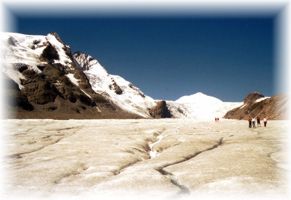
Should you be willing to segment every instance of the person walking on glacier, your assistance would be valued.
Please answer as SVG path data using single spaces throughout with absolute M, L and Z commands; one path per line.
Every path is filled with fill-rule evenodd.
M 257 126 L 261 126 L 260 120 L 260 116 L 258 116 L 257 119 Z
M 252 126 L 252 119 L 250 115 L 248 119 L 249 124 L 249 128 L 253 127 Z
M 256 122 L 255 118 L 252 118 L 252 127 L 255 128 L 256 126 Z
M 263 122 L 264 123 L 264 127 L 268 126 L 267 125 L 267 119 L 268 118 L 264 117 Z

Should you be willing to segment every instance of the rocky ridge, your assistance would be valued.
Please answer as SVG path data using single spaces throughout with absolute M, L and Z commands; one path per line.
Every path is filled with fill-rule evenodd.
M 272 119 L 285 119 L 287 118 L 286 114 L 288 101 L 287 103 L 287 96 L 282 95 L 278 95 L 270 97 L 266 97 L 258 92 L 254 92 L 249 94 L 244 98 L 244 104 L 239 107 L 233 109 L 229 111 L 225 114 L 224 118 L 229 119 L 245 119 L 256 117 Z

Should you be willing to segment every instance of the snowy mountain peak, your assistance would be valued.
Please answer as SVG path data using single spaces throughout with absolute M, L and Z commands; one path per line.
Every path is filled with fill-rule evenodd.
M 21 73 L 19 67 L 24 66 L 24 65 L 30 70 L 36 73 L 41 74 L 41 66 L 42 66 L 48 63 L 55 64 L 59 64 L 63 69 L 67 68 L 70 72 L 72 61 L 68 54 L 69 47 L 63 44 L 59 38 L 56 33 L 50 33 L 46 36 L 36 35 L 27 35 L 16 33 L 1 33 L 1 62 L 3 66 L 2 71 L 9 77 L 17 83 L 19 88 L 22 89 L 21 79 L 26 79 Z
M 197 92 L 197 93 L 191 95 L 185 96 L 183 96 L 176 100 L 176 102 L 181 103 L 199 103 L 197 102 L 204 103 L 202 102 L 207 103 L 211 103 L 209 102 L 216 103 L 221 103 L 223 102 L 219 99 L 211 96 L 209 96 L 201 92 Z
M 207 95 L 201 92 L 199 92 L 192 95 L 184 96 L 172 102 L 169 102 L 171 112 L 172 112 L 174 116 L 192 118 L 198 120 L 212 120 L 216 117 L 223 117 L 225 113 L 229 110 L 241 105 L 241 103 L 224 102 L 217 98 L 210 96 Z

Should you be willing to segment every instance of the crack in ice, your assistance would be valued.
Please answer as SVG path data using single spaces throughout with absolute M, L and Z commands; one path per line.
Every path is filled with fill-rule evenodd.
M 22 152 L 13 154 L 8 156 L 10 158 L 14 158 L 18 159 L 22 158 L 23 155 L 25 155 L 39 151 L 46 148 L 46 147 L 57 144 L 58 143 L 62 140 L 73 135 L 77 133 L 77 131 L 81 128 L 77 127 L 73 127 L 75 128 L 70 128 L 62 129 L 60 130 L 64 130 L 77 129 L 74 132 L 68 135 L 62 135 L 58 138 L 40 147 L 33 149 L 29 151 Z M 45 136 L 48 137 L 52 137 L 50 136 Z M 57 136 L 57 134 L 54 135 Z
M 168 177 L 170 179 L 171 183 L 178 187 L 181 191 L 180 190 L 179 194 L 190 194 L 190 189 L 180 183 L 174 174 L 164 169 L 164 168 L 181 163 L 189 160 L 195 157 L 204 152 L 212 150 L 218 147 L 223 144 L 223 138 L 224 137 L 220 138 L 216 144 L 204 150 L 196 152 L 185 157 L 184 158 L 174 162 L 163 165 L 154 169 L 164 176 Z
M 61 176 L 54 181 L 54 184 L 58 184 L 62 182 L 65 179 L 70 177 L 79 175 L 84 171 L 88 169 L 88 167 L 84 164 L 83 163 L 81 164 L 74 169 L 69 172 L 66 173 Z
M 119 174 L 127 168 L 130 167 L 135 164 L 143 160 L 138 159 L 136 160 L 135 160 L 131 162 L 126 164 L 127 165 L 122 166 L 118 169 L 113 171 L 112 173 L 115 175 L 118 175 Z

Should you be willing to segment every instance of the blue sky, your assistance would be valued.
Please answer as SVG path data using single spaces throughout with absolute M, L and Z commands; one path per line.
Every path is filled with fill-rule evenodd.
M 156 16 L 120 16 L 116 15 L 112 16 L 93 15 L 87 16 L 60 16 L 22 15 L 15 13 L 16 31 L 27 34 L 46 34 L 50 32 L 57 32 L 66 44 L 70 45 L 73 52 L 78 51 L 86 52 L 99 60 L 109 73 L 119 75 L 132 82 L 146 94 L 154 98 L 174 100 L 184 95 L 188 95 L 198 92 L 202 92 L 225 101 L 241 101 L 246 94 L 253 91 L 258 91 L 267 96 L 275 95 L 274 87 L 275 81 L 274 72 L 276 68 L 275 63 L 275 16 L 224 17 L 188 15 Z

